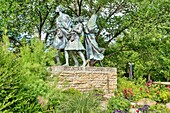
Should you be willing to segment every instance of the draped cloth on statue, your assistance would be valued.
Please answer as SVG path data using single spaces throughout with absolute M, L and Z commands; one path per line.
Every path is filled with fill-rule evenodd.
M 68 41 L 68 35 L 72 28 L 72 26 L 73 24 L 71 19 L 70 16 L 61 12 L 59 12 L 59 17 L 56 19 L 57 33 L 54 40 L 53 45 L 54 48 L 61 49 L 65 49 L 66 45 Z
M 89 20 L 84 26 L 85 36 L 85 41 L 86 55 L 87 59 L 97 60 L 101 60 L 105 57 L 104 56 L 103 54 L 105 50 L 104 48 L 100 48 L 98 45 L 98 43 L 96 41 L 95 37 L 95 33 L 97 29 L 96 21 L 97 17 L 96 13 L 95 15 L 94 13 Z
M 59 29 L 58 28 L 57 33 L 55 36 L 53 43 L 53 47 L 58 49 L 62 49 L 60 50 L 64 49 L 68 41 L 67 37 L 65 36 L 62 30 L 63 29 Z
M 103 53 L 105 49 L 104 48 L 100 48 L 99 49 L 98 44 L 95 39 L 95 35 L 93 34 L 86 34 L 85 36 L 85 40 L 86 54 L 87 59 L 102 60 L 104 57 Z
M 78 23 L 73 29 L 71 33 L 71 37 L 67 44 L 65 48 L 65 50 L 78 50 L 76 51 L 81 50 L 85 50 L 85 49 L 82 43 L 81 44 L 81 39 L 80 38 L 82 34 L 83 30 L 83 25 L 80 23 Z

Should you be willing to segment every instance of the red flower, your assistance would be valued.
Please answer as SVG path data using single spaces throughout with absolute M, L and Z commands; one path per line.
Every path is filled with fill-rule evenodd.
M 134 94 L 132 89 L 131 88 L 127 88 L 126 90 L 126 87 L 123 91 L 124 96 L 126 99 L 131 98 Z
M 142 91 L 142 88 L 140 88 L 140 91 Z
M 139 110 L 136 110 L 137 113 L 139 113 Z

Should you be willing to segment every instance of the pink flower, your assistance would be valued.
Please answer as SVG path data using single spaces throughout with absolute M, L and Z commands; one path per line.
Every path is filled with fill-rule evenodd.
M 147 82 L 146 84 L 147 88 L 148 86 L 152 85 L 152 81 L 151 80 Z
M 147 86 L 148 86 L 148 83 L 144 84 Z

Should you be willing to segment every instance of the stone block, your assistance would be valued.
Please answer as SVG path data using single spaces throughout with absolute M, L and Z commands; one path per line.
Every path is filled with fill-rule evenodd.
M 87 91 L 95 89 L 101 89 L 105 92 L 111 92 L 115 90 L 116 90 L 117 86 L 117 70 L 116 68 L 106 67 L 82 67 L 64 66 L 51 66 L 53 67 L 49 68 L 48 69 L 53 76 L 56 75 L 58 80 L 59 80 L 58 83 L 57 87 L 60 88 L 71 87 L 77 89 L 81 91 Z M 55 78 L 50 78 L 53 79 L 57 79 Z

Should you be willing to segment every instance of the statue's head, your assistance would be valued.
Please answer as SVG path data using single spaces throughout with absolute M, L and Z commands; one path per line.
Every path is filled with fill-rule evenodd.
M 64 12 L 64 8 L 60 5 L 58 6 L 57 7 L 55 11 L 58 12 Z
M 84 22 L 84 17 L 82 16 L 80 16 L 76 18 L 75 21 L 78 22 Z

